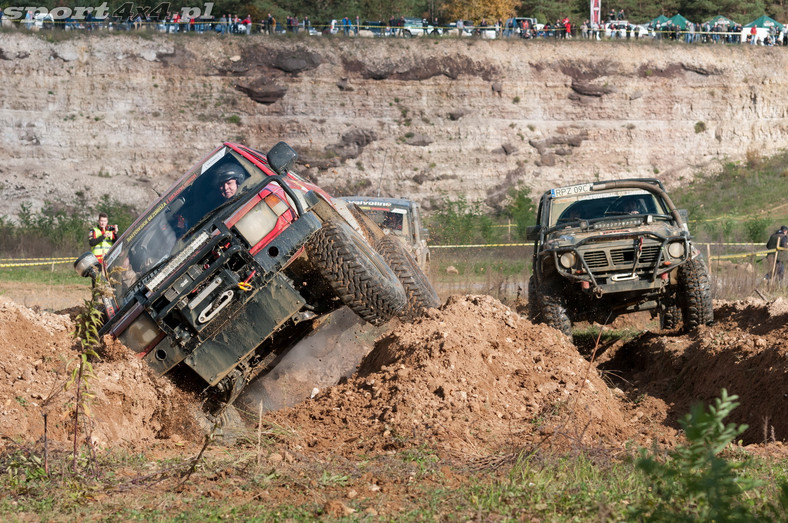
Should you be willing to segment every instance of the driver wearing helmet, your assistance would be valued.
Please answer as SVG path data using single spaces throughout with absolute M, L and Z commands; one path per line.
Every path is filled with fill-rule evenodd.
M 239 166 L 231 164 L 227 164 L 218 168 L 215 179 L 219 194 L 223 200 L 228 200 L 232 198 L 237 194 L 239 186 L 245 177 L 243 171 Z

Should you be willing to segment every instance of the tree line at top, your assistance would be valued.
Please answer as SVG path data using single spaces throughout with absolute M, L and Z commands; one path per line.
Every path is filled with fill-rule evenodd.
M 516 16 L 537 18 L 540 23 L 553 22 L 568 16 L 576 25 L 589 18 L 589 0 L 281 0 L 213 0 L 212 15 L 218 19 L 224 14 L 250 15 L 256 24 L 271 14 L 282 22 L 289 16 L 303 17 L 307 15 L 315 26 L 348 16 L 354 22 L 357 16 L 362 21 L 388 21 L 393 18 L 410 17 L 438 19 L 441 24 L 463 19 L 477 23 L 484 18 L 490 23 Z M 782 23 L 788 22 L 788 4 L 784 0 L 767 2 L 760 0 L 665 0 L 655 3 L 638 0 L 616 0 L 609 2 L 602 0 L 601 11 L 604 19 L 611 9 L 617 12 L 623 8 L 627 20 L 639 23 L 646 22 L 662 14 L 668 16 L 681 14 L 693 22 L 702 22 L 720 14 L 743 24 L 765 14 Z M 143 7 L 156 13 L 180 11 L 184 7 L 197 7 L 206 10 L 205 0 L 176 0 L 169 2 L 154 0 L 134 2 L 135 8 Z M 57 6 L 98 6 L 105 0 L 43 0 L 37 4 L 50 9 Z M 111 13 L 127 3 L 121 0 L 106 1 Z M 23 5 L 13 0 L 1 0 L 0 8 Z

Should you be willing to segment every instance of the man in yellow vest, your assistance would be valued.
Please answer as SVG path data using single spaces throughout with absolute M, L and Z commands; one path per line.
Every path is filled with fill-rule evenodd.
M 117 225 L 108 226 L 108 215 L 102 211 L 98 217 L 98 226 L 94 227 L 89 233 L 88 241 L 92 252 L 101 263 L 104 256 L 115 242 L 118 234 L 118 229 Z

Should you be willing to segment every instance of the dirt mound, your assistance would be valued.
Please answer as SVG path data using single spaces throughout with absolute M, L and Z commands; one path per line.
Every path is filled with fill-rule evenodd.
M 78 362 L 77 346 L 71 336 L 74 326 L 69 316 L 37 312 L 9 301 L 1 301 L 0 306 L 0 391 L 1 440 L 14 437 L 33 442 L 43 436 L 45 411 L 48 416 L 48 439 L 65 442 L 73 428 L 72 407 L 74 399 L 73 388 L 63 390 Z M 90 390 L 96 397 L 90 401 L 93 441 L 100 446 L 130 446 L 143 445 L 156 438 L 169 437 L 176 433 L 192 438 L 195 426 L 186 410 L 187 401 L 169 382 L 152 376 L 146 364 L 120 344 L 110 342 L 106 353 L 111 356 L 93 364 L 95 377 L 90 382 Z
M 726 421 L 750 425 L 742 440 L 749 444 L 788 440 L 788 416 L 784 407 L 788 397 L 788 304 L 783 300 L 716 303 L 716 324 L 684 334 L 647 331 L 628 341 L 603 342 L 596 350 L 597 363 L 589 363 L 591 350 L 574 347 L 566 337 L 548 326 L 534 325 L 489 296 L 453 296 L 444 306 L 412 324 L 398 324 L 378 339 L 353 376 L 300 405 L 265 414 L 263 422 L 287 428 L 295 437 L 282 439 L 291 452 L 306 449 L 350 457 L 427 445 L 449 457 L 476 458 L 502 451 L 550 445 L 557 447 L 606 445 L 618 447 L 631 440 L 645 446 L 655 440 L 668 445 L 679 440 L 679 421 L 695 402 L 711 402 L 723 387 L 740 396 L 741 405 Z M 73 390 L 63 390 L 79 355 L 70 334 L 74 327 L 70 316 L 35 311 L 6 300 L 0 303 L 0 437 L 35 441 L 43 435 L 43 412 L 48 412 L 49 439 L 67 441 L 72 427 Z M 196 442 L 201 439 L 190 412 L 197 403 L 167 381 L 153 377 L 145 364 L 117 342 L 107 341 L 102 360 L 94 365 L 92 412 L 93 438 L 99 445 L 144 446 L 158 438 L 177 437 Z M 357 337 L 339 321 L 336 326 L 352 336 L 312 339 L 312 356 L 323 366 L 325 350 L 347 351 Z M 628 331 L 655 328 L 647 316 L 629 316 Z M 311 377 L 302 379 L 306 396 L 316 383 Z M 273 392 L 282 385 L 280 377 L 270 382 Z M 293 374 L 293 366 L 281 371 Z
M 271 422 L 294 428 L 306 446 L 351 454 L 394 449 L 429 442 L 455 456 L 482 456 L 503 448 L 524 447 L 541 440 L 549 433 L 567 437 L 578 445 L 590 442 L 619 444 L 635 432 L 626 423 L 622 408 L 594 367 L 584 360 L 566 337 L 549 327 L 532 324 L 490 296 L 454 296 L 439 310 L 434 310 L 415 324 L 402 325 L 378 341 L 375 348 L 362 363 L 357 376 L 302 405 L 266 416 Z
M 700 328 L 685 336 L 646 333 L 621 347 L 612 358 L 600 366 L 636 385 L 628 390 L 630 397 L 663 403 L 664 424 L 677 428 L 679 419 L 685 415 L 696 402 L 710 403 L 725 388 L 732 394 L 739 395 L 740 406 L 727 418 L 726 423 L 747 424 L 750 428 L 741 436 L 745 444 L 785 441 L 788 437 L 788 332 L 788 305 L 782 298 L 769 303 L 753 299 L 732 303 L 718 303 L 715 312 L 716 324 Z

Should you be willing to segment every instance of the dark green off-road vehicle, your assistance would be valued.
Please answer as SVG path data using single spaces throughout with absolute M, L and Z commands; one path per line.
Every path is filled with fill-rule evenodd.
M 677 209 L 657 179 L 630 179 L 589 183 L 552 189 L 543 194 L 538 207 L 537 225 L 528 229 L 528 239 L 534 241 L 533 275 L 529 282 L 529 315 L 531 320 L 548 324 L 571 336 L 572 322 L 589 321 L 608 324 L 621 314 L 647 310 L 659 316 L 662 329 L 672 329 L 682 325 L 686 329 L 713 322 L 713 312 L 709 277 L 705 263 L 693 244 L 686 223 L 686 212 Z

